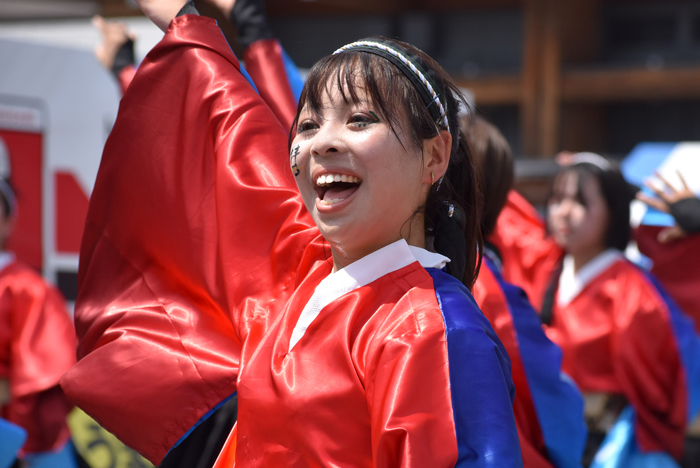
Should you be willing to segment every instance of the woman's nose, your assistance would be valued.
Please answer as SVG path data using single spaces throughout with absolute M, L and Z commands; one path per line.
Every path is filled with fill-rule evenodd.
M 568 217 L 571 213 L 574 206 L 574 202 L 569 199 L 565 199 L 561 201 L 559 206 L 560 216 L 564 217 Z
M 324 156 L 327 155 L 340 152 L 342 150 L 343 144 L 338 127 L 333 121 L 329 122 L 325 122 L 319 129 L 313 139 L 312 145 L 310 150 L 312 155 Z

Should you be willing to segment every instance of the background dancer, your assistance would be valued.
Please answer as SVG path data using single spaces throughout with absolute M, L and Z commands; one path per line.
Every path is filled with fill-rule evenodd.
M 514 409 L 525 467 L 580 467 L 587 434 L 583 413 L 583 397 L 568 377 L 561 374 L 562 351 L 546 337 L 537 314 L 520 288 L 504 281 L 501 272 L 502 264 L 499 250 L 487 241 L 484 248 L 484 261 L 474 288 L 474 297 L 484 314 L 490 321 L 510 356 L 516 393 Z M 509 145 L 501 133 L 492 125 L 479 116 L 469 114 L 461 118 L 462 131 L 470 145 L 476 169 L 480 177 L 485 206 L 481 216 L 482 233 L 486 239 L 491 235 L 513 184 L 513 163 Z
M 596 464 L 615 456 L 637 458 L 652 457 L 659 466 L 673 466 L 682 457 L 687 421 L 697 412 L 700 381 L 698 340 L 690 321 L 650 275 L 627 261 L 622 254 L 630 238 L 629 203 L 634 195 L 620 173 L 608 160 L 590 153 L 580 153 L 573 156 L 571 166 L 563 168 L 554 181 L 553 193 L 548 205 L 548 225 L 556 241 L 566 252 L 562 268 L 555 277 L 545 299 L 541 317 L 547 325 L 547 334 L 564 352 L 563 368 L 590 398 L 589 403 L 599 402 L 602 409 L 591 422 L 594 433 L 610 430 L 614 419 L 627 402 L 631 407 L 620 417 L 633 425 L 626 453 L 620 453 L 621 444 L 599 456 Z
M 50 285 L 33 269 L 16 259 L 12 253 L 4 250 L 6 242 L 11 232 L 16 211 L 16 201 L 14 191 L 6 180 L 0 178 L 0 245 L 3 249 L 0 253 L 0 417 L 27 430 L 27 438 L 19 456 L 29 466 L 42 461 L 57 467 L 77 467 L 77 461 L 70 439 L 70 435 L 66 419 L 73 407 L 59 386 L 59 379 L 75 362 L 75 334 L 62 297 L 58 291 Z

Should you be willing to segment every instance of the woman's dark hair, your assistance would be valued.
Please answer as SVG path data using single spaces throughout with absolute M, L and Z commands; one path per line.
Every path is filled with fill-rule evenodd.
M 460 120 L 461 129 L 470 147 L 473 160 L 477 173 L 483 200 L 483 206 L 481 214 L 481 231 L 484 238 L 493 233 L 498 217 L 506 202 L 508 194 L 514 183 L 514 173 L 511 149 L 506 139 L 496 127 L 481 117 L 473 113 L 465 114 Z
M 480 268 L 482 251 L 479 223 L 480 203 L 475 173 L 467 143 L 458 129 L 459 103 L 467 104 L 460 91 L 440 65 L 422 51 L 404 42 L 392 41 L 399 46 L 408 51 L 420 60 L 422 68 L 429 73 L 444 101 L 453 139 L 449 165 L 443 181 L 432 186 L 422 211 L 425 218 L 426 240 L 433 238 L 435 251 L 449 257 L 452 261 L 448 266 L 448 272 L 462 280 L 459 263 L 464 262 L 461 266 L 465 284 L 471 288 Z M 297 114 L 293 122 L 290 134 L 290 146 L 295 134 L 300 112 L 306 106 L 316 112 L 320 111 L 323 96 L 328 94 L 336 86 L 345 102 L 359 103 L 362 94 L 367 96 L 387 121 L 400 142 L 404 144 L 396 130 L 405 115 L 411 135 L 411 143 L 421 149 L 424 140 L 437 136 L 441 130 L 447 130 L 443 123 L 435 121 L 419 93 L 409 79 L 390 61 L 375 54 L 353 50 L 349 50 L 322 58 L 311 68 L 300 97 Z M 465 235 L 454 236 L 454 226 L 458 220 Z M 456 236 L 465 238 L 465 244 Z M 388 41 L 385 37 L 377 40 Z
M 2 184 L 2 187 L 0 187 L 0 206 L 2 210 L 1 214 L 3 218 L 8 218 L 12 216 L 15 208 L 13 205 L 15 201 L 15 191 L 12 185 L 9 180 L 2 178 L 0 180 L 0 184 Z
M 558 182 L 564 175 L 572 172 L 577 174 L 578 188 L 577 197 L 579 202 L 585 206 L 586 201 L 583 195 L 583 186 L 586 180 L 592 177 L 597 181 L 610 214 L 605 243 L 607 248 L 613 248 L 624 251 L 629 243 L 631 235 L 630 220 L 630 203 L 634 197 L 633 187 L 628 184 L 617 167 L 601 157 L 601 160 L 608 163 L 609 167 L 588 162 L 580 162 L 564 168 L 558 173 L 554 180 L 552 193 L 549 198 L 550 202 L 556 195 Z

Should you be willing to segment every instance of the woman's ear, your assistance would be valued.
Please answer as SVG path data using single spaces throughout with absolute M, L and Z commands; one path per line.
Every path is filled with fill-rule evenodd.
M 446 130 L 442 130 L 439 134 L 432 138 L 424 140 L 423 147 L 424 169 L 422 179 L 423 183 L 432 184 L 436 182 L 445 174 L 449 163 L 452 145 L 452 135 Z

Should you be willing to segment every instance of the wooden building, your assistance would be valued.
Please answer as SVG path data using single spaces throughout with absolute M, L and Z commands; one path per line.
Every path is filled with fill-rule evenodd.
M 306 69 L 323 55 L 352 40 L 376 34 L 399 38 L 417 45 L 439 61 L 472 96 L 477 107 L 505 133 L 518 159 L 518 173 L 533 183 L 530 198 L 541 202 L 552 165 L 544 162 L 560 151 L 592 151 L 618 158 L 627 154 L 639 141 L 700 140 L 700 1 L 675 0 L 266 0 L 274 31 L 297 64 Z M 0 22 L 20 18 L 48 18 L 90 16 L 95 13 L 115 17 L 141 14 L 132 0 L 3 0 Z M 217 13 L 203 0 L 195 1 L 202 12 L 213 16 Z M 219 23 L 231 39 L 236 33 L 223 17 Z

